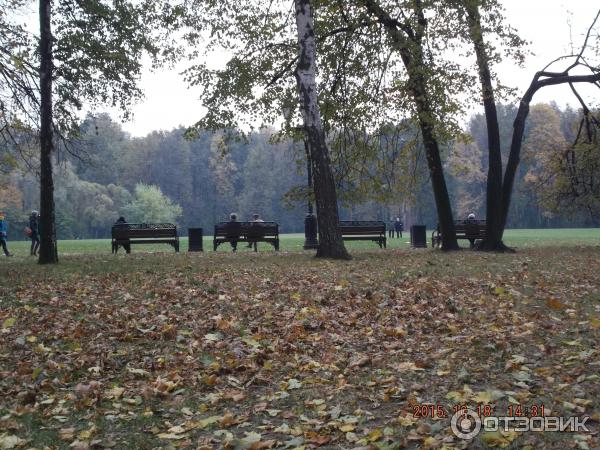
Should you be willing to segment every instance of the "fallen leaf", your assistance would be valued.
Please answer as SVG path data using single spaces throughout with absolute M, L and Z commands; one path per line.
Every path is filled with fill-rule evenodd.
M 518 435 L 518 433 L 513 431 L 505 432 L 496 431 L 494 432 L 484 432 L 481 436 L 481 440 L 491 447 L 497 447 L 504 448 L 508 447 L 511 443 Z
M 398 418 L 398 422 L 399 422 L 401 426 L 406 427 L 412 426 L 418 422 L 414 417 L 408 416 L 406 416 L 402 417 L 402 416 Z
M 421 371 L 425 369 L 419 367 L 413 362 L 403 362 L 401 363 L 400 363 L 395 366 L 397 370 L 402 371 L 412 370 L 415 371 Z
M 551 298 L 546 300 L 546 305 L 550 308 L 554 310 L 561 310 L 567 307 L 566 306 L 566 305 L 559 301 L 559 300 L 555 298 Z
M 373 442 L 378 440 L 382 438 L 383 436 L 384 435 L 382 430 L 378 428 L 368 433 L 368 437 L 369 441 Z
M 299 389 L 302 387 L 302 383 L 296 379 L 292 379 L 294 378 L 290 379 L 289 379 L 287 383 L 287 389 Z
M 359 367 L 363 367 L 367 365 L 371 362 L 371 360 L 369 356 L 364 355 L 362 356 L 358 356 L 354 358 L 350 361 L 349 368 Z
M 109 390 L 105 393 L 106 398 L 112 399 L 116 399 L 120 398 L 123 394 L 125 390 L 124 388 L 115 386 Z
M 8 329 L 12 327 L 16 324 L 16 318 L 11 317 L 4 320 L 2 326 L 3 329 Z
M 161 433 L 156 436 L 160 439 L 171 440 L 179 440 L 183 439 L 187 437 L 187 435 L 183 434 L 165 433 Z
M 328 436 L 324 435 L 318 433 L 314 431 L 309 431 L 305 433 L 305 440 L 313 444 L 319 445 L 323 445 L 329 442 L 332 439 Z
M 27 441 L 18 437 L 14 435 L 9 435 L 5 433 L 0 436 L 0 449 L 5 450 L 12 449 L 25 444 Z
M 59 437 L 61 440 L 68 441 L 73 441 L 75 438 L 76 429 L 73 427 L 69 427 L 71 428 L 67 428 L 61 429 L 59 431 Z

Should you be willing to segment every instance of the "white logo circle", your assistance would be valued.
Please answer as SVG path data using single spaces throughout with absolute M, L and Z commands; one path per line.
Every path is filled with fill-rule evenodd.
M 451 417 L 451 428 L 453 432 L 458 438 L 467 440 L 473 438 L 478 435 L 481 429 L 481 420 L 478 414 L 472 410 L 459 410 Z

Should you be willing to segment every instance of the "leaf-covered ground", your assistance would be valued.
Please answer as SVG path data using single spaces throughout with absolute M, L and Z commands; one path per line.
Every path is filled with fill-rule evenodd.
M 202 449 L 323 448 L 600 448 L 600 248 L 594 247 L 527 249 L 513 255 L 491 255 L 466 251 L 450 254 L 429 250 L 356 251 L 351 262 L 318 261 L 302 253 L 184 254 L 167 253 L 65 257 L 58 267 L 40 267 L 25 259 L 3 260 L 0 271 L 0 448 L 198 448 Z M 492 408 L 494 416 L 529 407 L 529 413 L 557 416 L 588 416 L 589 433 L 483 433 L 469 442 L 453 436 L 449 417 L 456 406 Z

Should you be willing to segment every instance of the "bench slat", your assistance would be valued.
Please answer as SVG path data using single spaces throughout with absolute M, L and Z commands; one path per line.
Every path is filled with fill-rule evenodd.
M 215 251 L 221 243 L 234 241 L 241 242 L 264 242 L 272 244 L 279 251 L 279 231 L 277 222 L 222 222 L 215 225 L 213 245 Z
M 367 234 L 372 233 L 370 234 L 377 233 L 375 234 L 385 233 L 386 229 L 376 228 L 360 228 L 344 227 L 340 227 L 342 234 Z
M 178 253 L 179 249 L 179 239 L 177 233 L 177 229 L 174 224 L 166 223 L 147 224 L 143 223 L 121 223 L 113 225 L 111 230 L 112 238 L 112 245 L 113 253 L 116 253 L 119 245 L 132 244 L 143 244 L 164 243 L 172 245 Z
M 455 222 L 456 239 L 485 239 L 487 236 L 487 224 L 485 220 L 461 220 Z M 432 246 L 439 245 L 442 237 L 440 232 L 436 230 L 432 235 Z M 438 229 L 439 231 L 439 224 Z
M 120 239 L 116 239 L 115 242 L 116 243 L 120 245 L 125 244 L 144 244 L 165 243 L 170 244 L 176 242 L 174 239 L 140 239 L 136 240 Z
M 176 230 L 116 230 L 113 234 L 114 238 L 142 238 L 165 237 L 176 237 L 177 235 Z
M 361 240 L 366 241 L 374 241 L 382 248 L 386 248 L 386 224 L 381 221 L 339 221 L 339 227 L 343 240 L 353 241 L 357 241 Z

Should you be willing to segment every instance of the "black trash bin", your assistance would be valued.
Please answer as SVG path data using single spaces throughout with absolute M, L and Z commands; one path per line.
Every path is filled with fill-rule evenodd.
M 188 251 L 191 252 L 203 251 L 203 228 L 188 228 Z
M 414 225 L 410 227 L 411 243 L 411 248 L 427 248 L 426 225 Z

